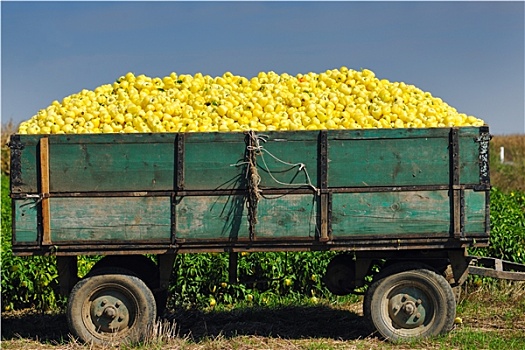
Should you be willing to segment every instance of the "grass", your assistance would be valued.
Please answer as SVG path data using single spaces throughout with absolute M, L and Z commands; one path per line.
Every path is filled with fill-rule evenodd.
M 158 322 L 150 337 L 141 343 L 121 345 L 120 349 L 178 349 L 197 350 L 234 349 L 238 350 L 259 349 L 306 349 L 310 350 L 347 349 L 449 349 L 473 350 L 492 349 L 520 350 L 525 348 L 525 282 L 510 282 L 484 279 L 482 284 L 469 282 L 457 307 L 457 314 L 463 320 L 449 333 L 439 337 L 399 344 L 386 343 L 371 333 L 362 315 L 360 299 L 347 299 L 339 304 L 323 300 L 316 304 L 305 302 L 286 302 L 260 307 L 244 305 L 199 309 L 177 310 L 166 321 Z M 67 324 L 63 312 L 43 313 L 25 311 L 25 313 L 2 313 L 2 349 L 30 348 L 35 349 L 92 349 L 92 346 L 83 344 L 68 335 Z

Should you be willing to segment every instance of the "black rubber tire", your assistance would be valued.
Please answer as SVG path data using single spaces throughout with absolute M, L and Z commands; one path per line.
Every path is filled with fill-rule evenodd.
M 107 268 L 94 271 L 77 283 L 70 294 L 66 313 L 69 327 L 71 332 L 87 344 L 115 346 L 124 342 L 134 342 L 139 341 L 151 331 L 156 319 L 156 308 L 154 296 L 144 282 L 130 271 L 116 268 Z
M 452 329 L 456 313 L 456 303 L 454 294 L 450 285 L 444 277 L 431 270 L 422 268 L 410 269 L 411 264 L 401 264 L 397 266 L 391 266 L 381 274 L 372 284 L 365 295 L 363 308 L 365 316 L 382 338 L 392 341 L 407 341 L 413 339 L 425 338 L 446 333 Z
M 95 264 L 88 275 L 94 273 L 101 269 L 114 268 L 122 268 L 133 272 L 138 277 L 144 281 L 149 288 L 153 291 L 156 302 L 157 312 L 158 315 L 162 315 L 166 307 L 168 296 L 168 289 L 162 290 L 159 288 L 160 274 L 158 266 L 149 258 L 143 255 L 110 255 L 104 257 Z
M 90 273 L 97 273 L 96 271 L 100 269 L 117 268 L 125 269 L 133 272 L 137 276 L 143 280 L 150 289 L 158 288 L 159 278 L 159 270 L 155 262 L 143 255 L 108 255 L 99 260 L 91 269 Z
M 443 274 L 448 283 L 450 284 L 454 283 L 454 278 L 452 270 L 452 266 L 448 265 Z M 452 287 L 452 289 L 455 297 L 456 303 L 457 304 L 459 303 L 461 298 L 462 292 L 462 286 L 460 285 L 456 285 L 458 286 Z
M 332 294 L 342 296 L 350 294 L 354 291 L 355 287 L 353 283 L 353 277 L 355 273 L 355 262 L 352 256 L 347 254 L 339 254 L 332 258 L 332 259 L 327 266 L 323 280 L 327 288 Z

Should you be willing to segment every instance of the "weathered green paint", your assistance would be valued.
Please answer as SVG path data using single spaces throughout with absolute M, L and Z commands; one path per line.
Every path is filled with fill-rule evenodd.
M 228 189 L 237 189 L 246 188 L 243 175 L 245 170 L 244 160 L 244 156 L 246 145 L 244 140 L 245 136 L 241 133 L 233 133 L 217 134 L 219 133 L 205 134 L 186 134 L 185 138 L 184 153 L 184 174 L 183 189 L 188 190 L 205 190 Z
M 257 160 L 258 170 L 258 174 L 261 178 L 261 187 L 270 188 L 288 188 L 305 187 L 309 185 L 318 186 L 318 144 L 319 132 L 291 133 L 281 133 L 273 133 L 268 136 L 266 142 L 260 142 L 260 155 Z
M 38 193 L 39 158 L 39 140 L 43 137 L 49 137 L 50 187 L 51 192 L 83 192 L 172 190 L 174 186 L 174 178 L 175 158 L 174 143 L 176 139 L 176 134 L 114 134 L 92 134 L 88 135 L 21 135 L 23 146 L 20 159 L 21 163 L 21 184 L 12 184 L 12 193 Z
M 18 174 L 20 183 L 15 183 L 15 181 L 10 182 L 12 193 L 38 193 L 38 182 L 39 170 L 38 168 L 39 164 L 37 161 L 39 154 L 38 146 L 41 135 L 22 135 L 21 137 L 23 141 L 22 148 L 20 151 L 20 156 L 16 160 L 20 162 L 21 172 Z M 16 168 L 11 165 L 11 169 Z M 11 160 L 15 160 L 13 156 Z
M 189 196 L 177 198 L 176 205 L 176 239 L 219 239 L 232 241 L 249 238 L 250 234 L 248 222 L 248 213 L 245 196 L 237 195 L 229 196 Z M 285 196 L 268 196 L 260 199 L 257 206 L 257 222 L 255 226 L 255 239 L 304 238 L 315 238 L 319 218 L 317 212 L 317 205 L 314 195 L 298 195 L 290 194 Z
M 174 148 L 172 143 L 154 143 L 148 144 L 118 143 L 110 144 L 99 143 L 95 144 L 50 144 L 50 191 L 56 192 L 150 191 L 159 190 L 172 190 L 174 185 Z
M 332 206 L 332 233 L 335 238 L 356 235 L 387 235 L 392 236 L 410 234 L 423 235 L 427 234 L 449 236 L 451 231 L 450 202 L 448 191 L 409 191 L 405 192 L 352 193 L 334 194 Z
M 100 198 L 90 197 L 74 198 L 50 198 L 50 215 L 51 241 L 55 243 L 66 241 L 72 242 L 81 241 L 125 241 L 131 244 L 135 241 L 149 241 L 164 240 L 169 243 L 171 231 L 171 197 L 105 197 Z
M 459 160 L 459 183 L 453 183 L 452 166 L 451 128 L 432 129 L 350 130 L 313 131 L 256 133 L 259 142 L 252 145 L 257 149 L 247 149 L 248 135 L 240 133 L 50 135 L 46 136 L 20 135 L 21 147 L 18 159 L 20 163 L 19 181 L 13 185 L 16 242 L 36 242 L 42 219 L 39 205 L 30 207 L 37 200 L 24 198 L 25 194 L 38 194 L 40 169 L 39 138 L 49 137 L 50 197 L 50 236 L 52 244 L 103 242 L 171 242 L 174 235 L 176 242 L 207 240 L 226 242 L 254 240 L 269 241 L 317 241 L 326 228 L 335 240 L 356 237 L 454 237 L 454 201 L 450 196 L 452 185 L 466 185 L 466 189 L 455 187 L 455 194 L 463 192 L 462 222 L 465 235 L 488 235 L 486 202 L 489 194 L 485 183 L 476 192 L 470 188 L 480 185 L 480 128 L 462 128 L 458 130 Z M 257 174 L 261 177 L 257 187 L 262 195 L 257 204 L 256 224 L 251 236 L 247 207 L 248 191 L 246 153 L 256 150 Z M 326 174 L 326 183 L 321 183 L 322 174 Z
M 256 238 L 284 239 L 291 238 L 308 238 L 313 239 L 318 236 L 319 228 L 318 202 L 316 198 L 313 194 L 309 195 L 288 194 L 284 196 L 266 196 L 259 201 L 258 206 L 258 221 L 256 225 Z
M 38 213 L 38 208 L 37 199 L 21 199 L 17 200 L 13 200 L 14 225 L 13 230 L 13 235 L 16 239 L 16 243 L 37 243 L 38 235 L 38 221 L 37 217 Z
M 469 191 L 465 191 L 464 199 L 465 205 L 465 211 L 464 215 L 465 225 L 465 232 L 482 234 L 488 231 L 489 227 L 486 227 L 486 202 L 487 200 L 485 192 L 476 192 L 471 190 Z
M 177 198 L 175 211 L 176 235 L 176 239 L 214 239 L 233 240 L 244 237 L 245 238 L 249 236 L 248 224 L 246 218 L 247 212 L 245 207 L 244 196 L 236 195 L 229 196 L 189 196 Z
M 459 129 L 459 134 L 460 138 L 459 142 L 460 166 L 460 184 L 467 184 L 478 183 L 480 180 L 480 163 L 479 156 L 480 152 L 479 147 L 479 142 L 475 141 L 479 138 L 479 131 L 471 128 L 463 129 Z
M 375 138 L 373 134 L 368 138 L 362 138 L 354 139 L 352 134 L 346 135 L 335 135 L 329 139 L 329 149 L 328 153 L 329 161 L 329 184 L 333 187 L 359 187 L 380 186 L 447 185 L 450 181 L 449 166 L 448 137 L 437 137 L 438 135 L 411 135 L 405 138 L 390 137 Z
M 211 134 L 189 134 L 185 135 L 184 156 L 184 180 L 183 189 L 188 190 L 246 189 L 246 166 L 245 156 L 246 148 L 246 136 L 242 133 L 213 133 Z M 309 132 L 304 134 L 300 133 L 272 133 L 270 138 L 264 137 L 265 142 L 261 139 L 259 144 L 260 148 L 257 163 L 257 171 L 261 179 L 260 186 L 267 188 L 284 188 L 304 186 L 310 184 L 317 185 L 317 174 L 318 132 Z

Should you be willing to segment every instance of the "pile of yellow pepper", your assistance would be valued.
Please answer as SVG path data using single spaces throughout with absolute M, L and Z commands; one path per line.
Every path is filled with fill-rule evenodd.
M 250 79 L 227 72 L 221 76 L 213 77 L 199 73 L 192 75 L 172 73 L 163 78 L 127 73 L 112 84 L 102 85 L 92 90 L 83 90 L 60 101 L 55 101 L 19 126 L 19 134 L 106 133 L 216 132 L 292 130 L 350 129 L 373 128 L 425 128 L 463 126 L 481 126 L 485 123 L 478 118 L 461 113 L 440 99 L 412 85 L 377 78 L 371 70 L 365 69 L 358 71 L 342 67 L 320 73 L 298 74 L 294 76 L 272 72 L 262 72 Z

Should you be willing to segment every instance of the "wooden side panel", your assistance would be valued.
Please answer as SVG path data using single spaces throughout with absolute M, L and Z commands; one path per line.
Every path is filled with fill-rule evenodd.
M 260 142 L 261 149 L 260 154 L 257 158 L 258 173 L 261 178 L 261 186 L 265 188 L 293 188 L 311 185 L 318 187 L 318 144 L 319 132 L 291 133 L 284 133 L 272 133 L 268 138 L 266 142 Z
M 476 140 L 479 136 L 479 129 L 463 128 L 459 128 L 459 137 L 460 181 L 461 184 L 478 184 L 480 181 L 480 158 L 479 160 L 480 153 L 479 144 Z
M 445 236 L 449 235 L 451 223 L 450 210 L 450 200 L 447 191 L 409 191 L 407 192 L 348 193 L 334 194 L 332 206 L 332 233 L 335 238 L 356 235 L 387 235 L 392 236 L 408 234 L 415 234 L 419 235 L 430 234 L 434 235 L 441 234 Z
M 124 241 L 128 243 L 135 241 L 146 241 L 165 240 L 169 243 L 171 232 L 171 197 L 109 197 L 101 198 L 91 197 L 72 198 L 50 198 L 51 218 L 51 239 L 53 243 L 67 241 L 71 242 L 80 241 L 104 241 L 113 242 Z
M 414 136 L 405 138 L 374 138 L 340 139 L 336 137 L 329 139 L 328 159 L 329 157 L 328 175 L 329 187 L 357 187 L 382 186 L 448 185 L 450 181 L 449 164 L 448 137 L 431 137 Z
M 247 149 L 247 136 L 243 133 L 215 133 L 193 134 L 185 134 L 184 157 L 184 180 L 183 189 L 188 190 L 243 189 L 247 187 L 245 176 L 246 169 L 245 156 Z M 258 154 L 256 159 L 258 173 L 261 178 L 260 186 L 267 188 L 282 188 L 297 187 L 310 184 L 317 186 L 317 172 L 318 132 L 306 132 L 302 133 L 290 132 L 273 132 L 269 136 L 262 133 L 256 136 L 260 136 Z
M 195 134 L 189 133 L 185 135 L 184 154 L 184 181 L 182 187 L 187 190 L 241 189 L 246 187 L 244 175 L 245 169 L 244 160 L 244 156 L 246 148 L 244 133 L 205 133 Z
M 178 198 L 176 206 L 176 239 L 206 239 L 233 240 L 250 238 L 247 213 L 244 196 L 233 195 L 231 196 L 190 196 Z M 296 238 L 315 238 L 318 218 L 317 205 L 313 195 L 290 195 L 261 198 L 257 207 L 257 219 L 255 239 Z
M 11 150 L 11 190 L 13 194 L 24 193 L 38 193 L 39 189 L 39 164 L 38 160 L 39 156 L 39 151 L 38 146 L 41 135 L 21 135 L 16 148 Z
M 36 203 L 37 199 L 17 199 L 13 201 L 13 215 L 14 213 L 13 237 L 15 243 L 31 243 L 36 244 L 38 241 L 38 213 L 39 205 Z
M 239 238 L 249 238 L 249 231 L 247 217 L 247 211 L 245 207 L 244 196 L 239 195 L 223 196 L 196 196 L 178 197 L 176 201 L 175 213 L 176 219 L 176 239 L 214 239 L 235 240 Z
M 173 143 L 118 143 L 50 144 L 50 187 L 52 192 L 136 191 L 173 190 L 174 186 L 174 176 L 175 152 Z
M 480 183 L 480 128 L 454 129 L 454 138 L 449 128 L 432 129 L 364 130 L 335 130 L 325 131 L 256 133 L 261 147 L 256 158 L 263 197 L 259 200 L 253 238 L 250 232 L 246 202 L 247 187 L 245 158 L 248 134 L 236 133 L 54 135 L 49 135 L 49 157 L 41 158 L 39 144 L 42 136 L 20 135 L 12 182 L 15 242 L 29 245 L 41 242 L 54 245 L 126 242 L 130 243 L 171 242 L 173 231 L 182 244 L 186 240 L 275 240 L 279 242 L 322 239 L 321 230 L 328 239 L 416 236 L 420 238 L 466 236 L 483 236 L 488 232 L 486 198 L 488 191 L 477 192 L 469 189 Z M 291 190 L 308 184 L 318 187 L 319 191 Z M 464 216 L 456 216 L 458 232 L 453 232 L 453 209 Z M 459 161 L 451 166 L 451 154 L 459 149 Z M 451 168 L 458 169 L 459 179 L 450 175 Z M 49 169 L 49 189 L 46 185 L 45 168 Z M 35 194 L 48 203 L 36 203 Z M 454 208 L 450 192 L 456 196 Z M 48 238 L 43 229 L 48 224 Z
M 318 230 L 319 216 L 317 210 L 318 206 L 314 195 L 301 195 L 289 194 L 285 196 L 268 197 L 261 199 L 258 205 L 258 222 L 256 226 L 256 239 L 266 238 L 270 239 L 303 238 L 307 238 L 314 239 L 319 235 Z
M 477 192 L 469 190 L 470 191 L 465 191 L 464 201 L 465 203 L 464 223 L 465 227 L 465 231 L 467 234 L 472 233 L 478 233 L 478 234 L 487 232 L 488 228 L 485 227 L 486 219 L 486 215 L 489 215 L 486 211 L 486 196 L 490 194 L 487 192 Z

